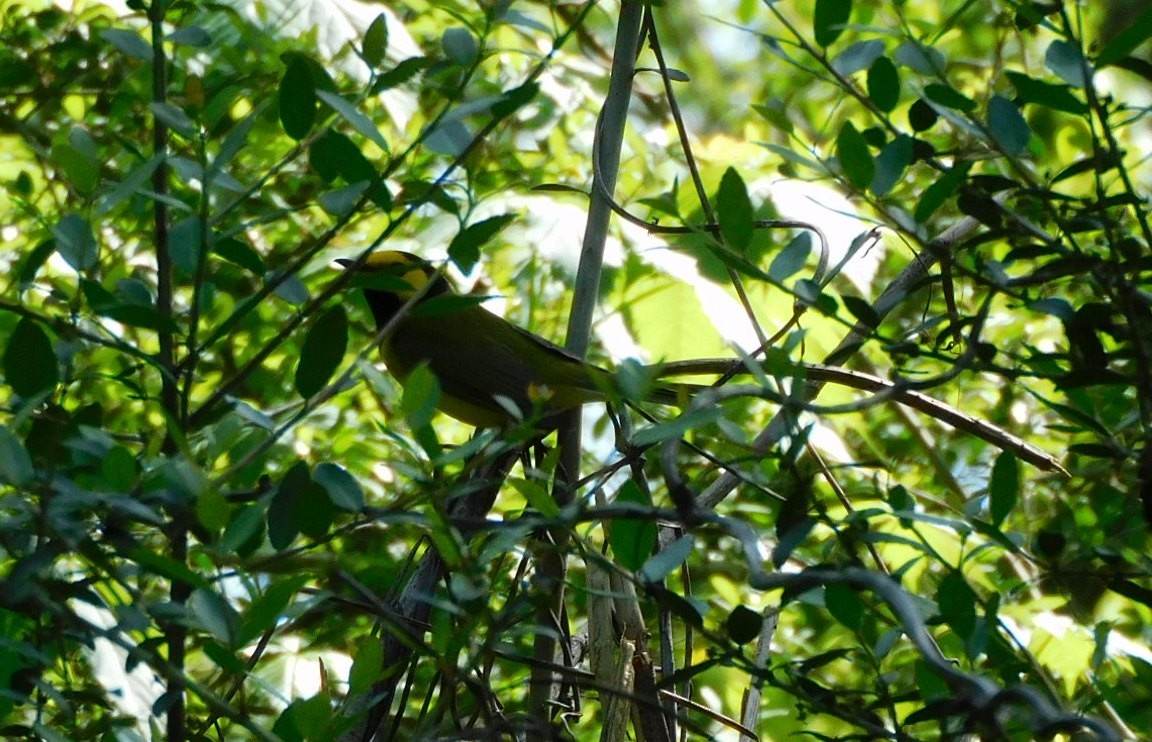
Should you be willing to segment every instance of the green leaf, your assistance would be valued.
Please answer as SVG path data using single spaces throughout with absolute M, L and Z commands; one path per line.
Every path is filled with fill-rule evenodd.
M 727 617 L 725 627 L 729 637 L 735 644 L 743 644 L 757 639 L 764 623 L 764 617 L 759 613 L 740 604 Z
M 1119 33 L 1114 36 L 1100 52 L 1096 59 L 1096 63 L 1098 67 L 1108 66 L 1120 61 L 1127 57 L 1139 46 L 1152 37 L 1152 6 L 1146 6 L 1144 10 Z M 1118 8 L 1115 12 L 1122 12 Z
M 413 57 L 401 61 L 394 67 L 378 76 L 372 86 L 372 92 L 376 94 L 399 86 L 408 81 L 424 70 L 432 66 L 433 61 L 425 57 Z
M 667 422 L 661 423 L 640 429 L 632 438 L 632 445 L 639 447 L 643 447 L 664 442 L 669 439 L 683 436 L 687 431 L 709 425 L 723 417 L 723 411 L 717 407 L 710 407 L 685 413 Z
M 211 591 L 212 587 L 204 577 L 190 569 L 186 564 L 173 558 L 150 551 L 142 547 L 135 547 L 130 549 L 126 555 L 127 559 L 142 568 L 144 573 L 161 577 L 169 580 L 181 582 L 194 588 Z
M 954 193 L 965 180 L 971 163 L 963 162 L 946 173 L 924 191 L 914 213 L 914 217 L 917 223 L 925 223 L 930 216 Z
M 1015 104 L 999 95 L 994 95 L 989 103 L 988 129 L 992 137 L 1006 153 L 1013 155 L 1026 154 L 1028 142 L 1031 136 L 1031 130 Z
M 178 44 L 191 47 L 202 48 L 210 46 L 213 40 L 207 30 L 200 26 L 193 25 L 180 28 L 171 33 L 166 36 L 166 40 L 174 44 Z
M 961 93 L 954 88 L 948 85 L 933 83 L 925 86 L 924 91 L 925 98 L 945 107 L 967 112 L 974 110 L 977 106 L 976 102 Z
M 530 82 L 519 86 L 503 91 L 499 99 L 492 104 L 490 110 L 493 117 L 497 119 L 503 119 L 513 114 L 535 99 L 540 90 L 539 82 Z
M 472 133 L 464 123 L 457 119 L 443 120 L 426 134 L 424 138 L 424 145 L 430 150 L 438 154 L 454 157 L 461 155 L 468 147 L 472 139 Z
M 277 550 L 286 549 L 300 532 L 299 523 L 296 514 L 299 508 L 297 502 L 304 500 L 304 492 L 313 484 L 305 461 L 297 461 L 284 476 L 278 486 L 268 509 L 268 538 L 272 547 Z
M 656 522 L 648 518 L 619 518 L 611 521 L 609 529 L 609 543 L 618 563 L 626 569 L 633 570 L 639 569 L 652 554 L 657 538 Z M 616 497 L 617 503 L 629 503 L 646 507 L 652 507 L 650 494 L 630 479 L 621 488 Z
M 802 270 L 811 251 L 812 239 L 811 234 L 806 231 L 797 234 L 773 260 L 768 271 L 770 277 L 781 282 Z
M 441 37 L 441 45 L 446 57 L 457 66 L 467 66 L 475 62 L 479 55 L 479 49 L 476 39 L 468 29 L 463 27 L 454 27 L 446 30 Z
M 862 70 L 867 69 L 883 55 L 885 48 L 883 41 L 875 39 L 856 42 L 851 44 L 838 54 L 833 62 L 833 69 L 842 76 L 849 77 Z
M 881 111 L 889 112 L 895 108 L 899 101 L 900 91 L 900 81 L 898 69 L 888 57 L 880 56 L 870 65 L 867 77 L 868 96 Z
M 975 629 L 977 596 L 959 571 L 953 569 L 943 577 L 936 593 L 936 600 L 941 617 L 953 628 L 961 638 L 967 640 Z
M 1086 61 L 1077 45 L 1063 40 L 1056 40 L 1051 43 L 1045 52 L 1045 63 L 1048 68 L 1071 87 L 1081 89 L 1085 87 L 1086 81 L 1086 76 L 1090 71 Z
M 358 132 L 373 142 L 385 152 L 390 151 L 386 140 L 371 120 L 351 103 L 336 93 L 319 89 L 316 94 L 322 101 L 331 107 Z
M 24 316 L 19 321 L 9 337 L 2 361 L 6 383 L 21 397 L 29 398 L 54 389 L 59 380 L 58 360 L 50 338 L 38 323 Z
M 866 188 L 871 184 L 875 174 L 875 167 L 865 139 L 849 120 L 843 125 L 837 138 L 837 151 L 841 167 L 848 180 L 856 187 L 862 189 Z
M 989 486 L 989 506 L 993 525 L 998 528 L 1017 503 L 1020 489 L 1019 468 L 1016 456 L 1011 451 L 1002 451 L 997 458 L 992 470 Z
M 290 55 L 287 60 L 287 66 L 280 83 L 278 95 L 280 120 L 286 134 L 293 139 L 298 141 L 306 137 L 314 124 L 317 110 L 317 90 L 307 61 L 299 55 Z
M 150 187 L 151 176 L 165 157 L 157 155 L 141 163 L 132 169 L 112 190 L 104 192 L 100 197 L 95 212 L 95 216 L 102 216 L 111 212 L 114 207 L 138 193 L 146 193 Z
M 20 439 L 15 436 L 9 428 L 0 424 L 0 480 L 15 487 L 21 487 L 27 485 L 34 476 L 35 472 L 31 458 Z
M 139 470 L 135 458 L 129 450 L 123 446 L 118 445 L 111 448 L 101 461 L 101 471 L 107 487 L 116 492 L 127 493 L 136 485 L 139 474 Z
M 238 619 L 235 611 L 221 595 L 210 589 L 199 588 L 194 591 L 188 601 L 188 613 L 196 625 L 225 645 L 235 646 Z
M 887 143 L 875 159 L 875 174 L 870 187 L 873 193 L 877 196 L 882 197 L 890 193 L 901 180 L 904 173 L 912 162 L 914 151 L 914 146 L 912 138 L 902 133 L 894 139 Z
M 917 99 L 910 107 L 908 113 L 908 118 L 909 124 L 913 131 L 918 132 L 925 131 L 933 126 L 939 118 L 939 114 L 923 99 Z
M 313 472 L 314 480 L 325 489 L 331 501 L 338 507 L 347 511 L 357 513 L 362 511 L 366 505 L 363 491 L 359 483 L 347 470 L 335 463 L 326 462 L 318 465 Z
M 237 634 L 237 645 L 244 646 L 275 626 L 283 616 L 284 610 L 292 599 L 311 578 L 307 575 L 292 575 L 275 582 L 261 595 L 254 600 L 243 614 Z M 375 638 L 374 643 L 380 645 L 379 640 Z
M 915 41 L 908 40 L 902 43 L 894 52 L 893 57 L 896 62 L 920 74 L 933 77 L 942 73 L 947 64 L 947 60 L 943 53 L 935 47 L 923 45 Z
M 231 509 L 223 493 L 217 488 L 208 488 L 196 498 L 195 509 L 198 522 L 214 535 L 218 534 L 229 524 Z
M 363 41 L 363 56 L 368 65 L 374 68 L 378 67 L 384 59 L 388 44 L 388 33 L 387 18 L 385 14 L 381 13 L 373 21 L 365 33 Z
M 148 43 L 141 35 L 134 30 L 113 28 L 115 29 L 106 29 L 100 32 L 100 37 L 109 42 L 122 53 L 128 56 L 142 61 L 151 62 L 153 55 L 152 47 Z
M 247 270 L 257 276 L 263 276 L 266 271 L 264 261 L 258 252 L 248 244 L 232 237 L 226 237 L 217 241 L 213 247 L 213 252 L 224 259 Z
M 833 584 L 826 587 L 824 593 L 825 606 L 835 619 L 850 629 L 856 630 L 860 628 L 866 609 L 864 602 L 852 587 L 842 584 Z
M 814 39 L 819 46 L 826 47 L 835 41 L 842 33 L 851 16 L 852 4 L 851 0 L 816 0 L 813 24 Z
M 668 575 L 683 564 L 691 553 L 694 545 L 694 536 L 689 533 L 677 539 L 669 544 L 645 563 L 638 572 L 637 576 L 642 582 L 651 583 L 659 583 Z
M 348 691 L 349 695 L 359 695 L 365 693 L 381 678 L 384 667 L 382 642 L 376 636 L 365 636 L 358 639 L 355 643 L 354 657 L 348 680 L 349 686 Z
M 343 359 L 347 346 L 348 337 L 347 316 L 343 307 L 338 305 L 328 310 L 317 319 L 307 336 L 300 352 L 300 358 L 295 377 L 295 387 L 302 397 L 308 398 L 320 391 L 334 374 Z
M 887 502 L 893 511 L 909 511 L 913 510 L 915 506 L 915 502 L 904 486 L 897 484 L 890 489 L 887 494 Z
M 461 230 L 453 239 L 448 248 L 448 255 L 457 266 L 466 273 L 471 271 L 478 261 L 480 256 L 480 248 L 494 237 L 517 217 L 512 214 L 503 214 L 485 219 L 470 225 Z
M 442 394 L 440 382 L 425 363 L 413 369 L 404 383 L 401 409 L 410 427 L 414 430 L 419 430 L 429 426 L 436 413 Z
M 153 102 L 148 106 L 157 120 L 186 139 L 194 138 L 198 129 L 197 125 L 188 114 L 176 106 L 169 103 L 159 102 Z
M 368 182 L 362 181 L 324 193 L 319 196 L 318 201 L 322 208 L 329 213 L 339 217 L 342 217 L 350 213 L 355 209 L 370 186 Z
M 233 513 L 233 517 L 214 547 L 222 553 L 227 554 L 234 553 L 241 556 L 247 556 L 260 547 L 264 541 L 265 529 L 265 514 L 263 506 L 253 505 L 241 509 Z
M 92 228 L 87 220 L 75 213 L 64 215 L 53 229 L 57 251 L 66 262 L 77 272 L 84 272 L 95 266 L 98 256 L 98 247 Z
M 717 216 L 723 238 L 729 247 L 742 254 L 746 252 L 751 242 L 753 234 L 753 208 L 745 184 L 737 171 L 730 166 L 722 176 L 717 196 Z
M 510 477 L 505 481 L 523 497 L 529 507 L 534 509 L 547 518 L 559 517 L 561 511 L 552 495 L 539 481 L 525 479 L 517 477 Z
M 63 172 L 67 180 L 82 194 L 90 194 L 100 182 L 100 172 L 99 163 L 92 157 L 82 152 L 68 142 L 58 142 L 51 147 L 50 158 Z
M 1016 90 L 1019 102 L 1041 105 L 1057 110 L 1081 116 L 1089 111 L 1086 103 L 1075 96 L 1067 85 L 1057 85 L 1032 78 L 1023 74 L 1009 71 L 1005 73 Z
M 853 316 L 856 320 L 871 328 L 877 327 L 879 323 L 879 318 L 875 310 L 871 304 L 863 299 L 855 296 L 842 294 L 841 301 L 845 307 Z
M 172 331 L 176 329 L 176 325 L 171 319 L 160 314 L 154 306 L 124 302 L 95 281 L 81 280 L 81 289 L 87 302 L 95 313 L 126 325 L 159 331 Z
M 778 99 L 772 99 L 767 105 L 754 104 L 750 107 L 771 125 L 780 131 L 790 135 L 793 130 L 793 125 L 789 117 L 787 107 Z M 662 210 L 666 213 L 675 215 L 678 207 L 677 200 L 669 199 Z M 651 206 L 649 199 L 641 201 Z M 672 195 L 666 192 L 664 196 Z

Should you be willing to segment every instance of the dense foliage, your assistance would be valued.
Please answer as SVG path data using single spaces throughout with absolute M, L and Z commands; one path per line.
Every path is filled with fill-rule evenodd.
M 390 739 L 510 735 L 660 739 L 745 730 L 762 738 L 900 738 L 1152 737 L 1152 562 L 1152 232 L 1147 208 L 1152 12 L 1127 5 L 999 2 L 624 3 L 259 0 L 215 3 L 132 0 L 125 6 L 0 1 L 0 223 L 6 279 L 0 298 L 0 726 L 4 738 L 362 739 L 368 726 Z M 684 411 L 648 409 L 650 417 L 589 406 L 575 486 L 553 478 L 571 443 L 530 445 L 531 428 L 477 434 L 436 413 L 437 379 L 420 373 L 402 390 L 375 365 L 377 334 L 362 298 L 332 261 L 382 247 L 423 254 L 518 325 L 578 347 L 591 326 L 595 361 L 617 365 L 622 396 L 635 398 L 650 370 L 628 361 L 728 360 L 692 367 L 703 382 L 735 372 Z

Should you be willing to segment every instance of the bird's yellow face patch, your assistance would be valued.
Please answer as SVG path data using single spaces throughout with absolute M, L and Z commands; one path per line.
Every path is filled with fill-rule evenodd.
M 435 273 L 433 267 L 413 254 L 397 251 L 385 251 L 369 255 L 359 269 L 361 279 L 355 282 L 363 288 L 375 288 L 393 293 L 402 298 L 409 298 L 424 288 Z

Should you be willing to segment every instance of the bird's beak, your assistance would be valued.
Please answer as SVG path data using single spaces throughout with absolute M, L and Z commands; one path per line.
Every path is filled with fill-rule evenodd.
M 355 264 L 355 260 L 344 258 L 339 258 L 334 261 L 344 268 L 348 268 Z

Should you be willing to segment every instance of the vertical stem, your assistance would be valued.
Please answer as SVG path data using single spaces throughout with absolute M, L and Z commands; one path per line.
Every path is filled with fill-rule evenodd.
M 594 169 L 599 182 L 594 183 L 576 282 L 574 300 L 567 328 L 566 349 L 583 358 L 589 345 L 590 330 L 599 288 L 604 248 L 612 211 L 605 194 L 611 194 L 616 183 L 645 6 L 634 0 L 625 0 L 621 7 L 608 91 L 596 134 L 595 156 L 598 160 Z M 534 650 L 535 660 L 530 691 L 530 709 L 535 721 L 532 732 L 534 740 L 550 738 L 550 718 L 556 691 L 556 677 L 550 668 L 557 655 L 557 640 L 563 636 L 565 562 L 569 534 L 561 527 L 551 529 L 537 545 L 536 593 L 541 599 Z M 559 430 L 560 464 L 558 468 L 554 496 L 561 507 L 571 502 L 574 494 L 569 483 L 578 480 L 581 445 L 579 410 L 567 415 Z
M 157 273 L 157 310 L 166 320 L 173 317 L 172 261 L 169 249 L 169 218 L 164 196 L 168 190 L 169 167 L 166 160 L 169 137 L 168 129 L 160 119 L 153 116 L 153 153 L 161 158 L 152 178 L 153 191 L 158 196 L 154 200 L 154 239 Z M 167 741 L 182 742 L 186 737 L 185 685 L 182 674 L 185 661 L 186 629 L 176 620 L 164 628 L 169 663 L 179 671 L 171 677 L 167 691 L 170 701 L 167 711 Z M 167 322 L 158 334 L 159 362 L 161 369 L 161 404 L 169 426 L 180 424 L 180 408 L 175 359 L 175 337 Z M 152 50 L 152 99 L 154 103 L 166 102 L 167 80 L 164 41 L 164 22 L 168 0 L 154 0 L 148 10 Z M 168 533 L 172 558 L 183 563 L 187 557 L 187 531 L 184 509 L 178 507 L 172 515 Z M 178 605 L 185 603 L 190 595 L 189 585 L 173 580 L 170 591 L 172 602 Z M 165 437 L 163 449 L 167 454 L 175 451 L 175 441 L 170 431 Z

